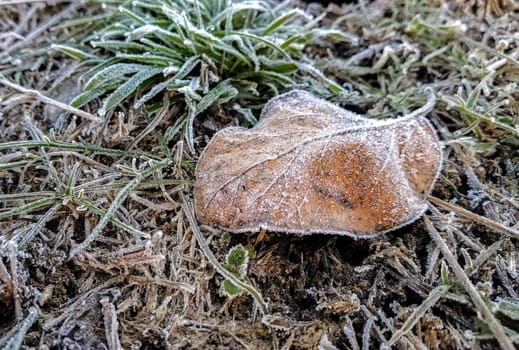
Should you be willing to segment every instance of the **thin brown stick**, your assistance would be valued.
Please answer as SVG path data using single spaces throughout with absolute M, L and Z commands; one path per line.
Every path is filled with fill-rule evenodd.
M 503 327 L 501 325 L 488 308 L 481 296 L 472 283 L 467 275 L 463 270 L 437 230 L 425 214 L 423 218 L 430 236 L 442 253 L 459 281 L 463 286 L 465 290 L 469 295 L 478 311 L 480 312 L 483 318 L 495 337 L 502 349 L 510 350 L 514 350 L 515 348 L 512 342 L 503 331 Z
M 494 229 L 498 231 L 504 232 L 510 235 L 515 238 L 519 238 L 519 231 L 501 224 L 482 216 L 478 215 L 455 204 L 449 203 L 431 195 L 427 195 L 426 198 L 432 202 L 442 207 L 453 211 L 465 217 L 476 221 L 486 226 Z
M 103 297 L 100 301 L 103 311 L 104 318 L 105 334 L 107 341 L 108 349 L 112 350 L 122 349 L 121 345 L 118 332 L 119 324 L 116 311 L 115 306 L 109 299 L 108 297 Z
M 4 78 L 0 78 L 0 84 L 2 84 L 18 91 L 28 96 L 36 99 L 40 101 L 51 105 L 69 112 L 87 120 L 99 123 L 102 122 L 100 118 L 92 114 L 73 107 L 61 102 L 57 101 L 46 96 L 36 90 L 25 88 Z
M 19 323 L 23 319 L 22 302 L 22 294 L 21 296 L 22 289 L 19 282 L 17 253 L 18 253 L 16 246 L 12 241 L 7 243 L 10 263 L 11 275 L 11 280 L 13 287 L 13 292 L 14 306 L 16 319 Z

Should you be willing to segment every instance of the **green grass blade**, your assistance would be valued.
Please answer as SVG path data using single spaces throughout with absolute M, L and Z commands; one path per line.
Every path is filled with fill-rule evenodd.
M 20 168 L 25 166 L 32 162 L 30 161 L 16 161 L 18 162 L 4 163 L 0 163 L 0 171 L 4 171 L 12 169 Z
M 230 33 L 248 38 L 263 44 L 268 47 L 269 47 L 283 55 L 285 59 L 291 60 L 291 59 L 288 53 L 279 46 L 270 41 L 259 36 L 254 34 L 242 31 L 242 32 L 235 31 L 231 31 Z
M 135 51 L 142 52 L 146 52 L 147 46 L 133 42 L 129 42 L 117 40 L 105 40 L 103 41 L 92 41 L 91 44 L 94 48 L 100 48 L 112 50 L 117 53 L 118 52 L 128 51 L 135 52 Z
M 388 342 L 387 345 L 391 346 L 395 345 L 398 340 L 413 328 L 423 315 L 437 303 L 439 299 L 445 295 L 449 291 L 450 287 L 444 285 L 440 285 L 431 291 L 426 299 L 422 303 L 419 307 L 417 307 L 414 311 L 408 318 L 398 331 L 394 332 L 391 338 Z
M 252 64 L 248 58 L 243 54 L 232 46 L 227 44 L 219 38 L 206 31 L 202 29 L 192 27 L 188 30 L 191 30 L 193 36 L 198 45 L 201 50 L 208 51 L 208 49 L 213 52 L 221 51 L 229 54 L 235 57 L 248 65 L 252 66 Z
M 117 88 L 120 84 L 116 82 L 115 83 L 111 83 L 94 88 L 88 89 L 73 99 L 69 104 L 73 107 L 78 108 L 98 97 L 104 94 Z
M 57 196 L 51 196 L 34 201 L 6 211 L 0 213 L 0 220 L 10 217 L 27 213 L 38 209 L 44 207 L 48 206 L 55 202 L 60 198 Z
M 97 60 L 100 58 L 85 52 L 77 48 L 72 47 L 67 45 L 52 44 L 51 49 L 57 50 L 69 56 L 78 60 L 82 60 L 91 59 Z
M 165 90 L 169 84 L 170 84 L 173 79 L 167 79 L 169 80 L 160 83 L 154 86 L 135 103 L 134 106 L 135 110 L 140 108 L 146 103 Z
M 229 101 L 234 97 L 238 95 L 238 91 L 230 82 L 230 80 L 225 80 L 220 83 L 214 88 L 210 90 L 207 94 L 202 97 L 198 104 L 189 106 L 186 135 L 189 148 L 194 154 L 193 130 L 193 126 L 194 118 L 199 114 L 205 110 L 212 105 L 217 103 L 221 104 Z
M 221 22 L 228 18 L 232 21 L 233 16 L 240 12 L 247 11 L 253 11 L 264 12 L 268 11 L 268 5 L 261 1 L 246 1 L 241 3 L 232 3 L 232 5 L 226 8 L 222 11 L 217 14 L 209 23 L 209 25 L 217 26 L 221 24 Z
M 0 143 L 0 150 L 10 150 L 20 148 L 32 148 L 47 147 L 68 150 L 88 152 L 94 154 L 101 154 L 111 156 L 117 156 L 128 155 L 127 151 L 110 148 L 104 148 L 83 143 L 76 143 L 51 140 L 46 138 L 40 141 L 16 141 Z M 143 156 L 144 154 L 132 153 L 136 156 Z M 146 154 L 149 158 L 150 155 Z
M 105 112 L 113 108 L 141 87 L 142 84 L 147 80 L 161 73 L 163 68 L 155 68 L 151 67 L 146 69 L 139 72 L 134 75 L 112 93 L 105 101 L 103 105 L 103 109 Z
M 311 75 L 319 80 L 328 88 L 332 91 L 336 93 L 346 93 L 346 90 L 345 90 L 339 85 L 335 82 L 328 78 L 320 71 L 314 67 L 307 64 L 301 63 L 299 63 L 298 66 L 300 70 L 305 72 Z
M 124 187 L 118 192 L 110 206 L 100 218 L 97 224 L 89 235 L 84 239 L 85 240 L 70 251 L 70 257 L 74 257 L 78 253 L 87 248 L 99 235 L 114 216 L 116 212 L 124 201 L 141 181 L 149 176 L 158 170 L 171 164 L 171 160 L 165 159 L 158 162 L 150 162 L 149 166 L 141 172 L 135 174 L 135 177 Z
M 288 62 L 285 60 L 269 60 L 265 58 L 264 57 L 261 61 L 262 66 L 266 70 L 271 71 L 282 74 L 288 75 L 293 73 L 297 71 L 298 69 L 298 65 L 293 62 Z
M 180 65 L 185 58 L 182 51 L 177 48 L 171 48 L 161 44 L 157 43 L 150 39 L 146 38 L 140 38 L 140 42 L 148 46 L 148 50 L 147 53 L 159 56 L 163 55 L 173 62 L 177 65 Z
M 347 32 L 335 29 L 324 29 L 318 28 L 320 29 L 314 29 L 310 32 L 309 37 L 312 41 L 318 38 L 329 38 L 339 42 L 343 41 L 344 42 L 350 42 L 351 44 L 358 45 L 359 43 L 359 38 L 356 36 Z
M 147 239 L 150 235 L 131 226 L 122 222 L 116 218 L 112 216 L 109 220 L 112 224 L 131 234 L 137 238 L 143 239 Z M 101 217 L 106 215 L 106 211 L 104 209 L 100 208 L 93 203 L 82 198 L 73 198 L 74 202 L 83 207 L 91 211 Z
M 280 45 L 278 46 L 282 49 L 285 49 L 289 47 L 293 43 L 304 38 L 304 35 L 302 34 L 294 34 L 296 35 L 291 36 Z
M 206 94 L 203 97 L 197 105 L 196 108 L 196 115 L 202 112 L 209 107 L 217 103 L 221 104 L 227 102 L 234 97 L 238 95 L 238 90 L 231 84 L 230 80 L 225 80 L 220 83 Z
M 128 40 L 136 40 L 140 39 L 144 37 L 155 37 L 159 38 L 166 44 L 170 44 L 172 43 L 181 48 L 185 48 L 184 41 L 181 36 L 176 33 L 167 30 L 155 25 L 148 24 L 135 29 L 127 35 Z
M 308 17 L 304 12 L 299 9 L 295 9 L 283 14 L 277 18 L 263 31 L 262 35 L 267 35 L 274 31 L 292 19 L 297 16 L 300 16 L 305 18 Z
M 142 24 L 146 24 L 147 22 L 147 20 L 143 17 L 137 14 L 133 11 L 129 10 L 129 9 L 122 6 L 121 5 L 118 9 L 118 10 L 120 13 L 129 17 L 135 21 Z
M 36 197 L 48 197 L 53 196 L 55 192 L 53 191 L 38 191 L 36 192 L 30 192 L 16 193 L 4 194 L 0 194 L 0 201 L 2 202 L 23 201 L 21 200 L 33 199 Z
M 261 70 L 257 72 L 248 73 L 249 72 L 241 74 L 237 77 L 238 80 L 245 79 L 254 81 L 259 82 L 269 82 L 278 84 L 282 86 L 288 86 L 292 85 L 295 86 L 296 82 L 287 75 L 278 73 L 274 71 L 266 70 Z
M 108 81 L 112 81 L 115 79 L 120 79 L 126 75 L 140 71 L 148 67 L 147 65 L 130 63 L 118 63 L 109 66 L 96 73 L 93 77 L 89 79 L 85 85 L 85 89 L 92 89 L 100 86 Z
M 137 62 L 144 63 L 152 66 L 167 67 L 172 63 L 170 58 L 158 55 L 150 55 L 145 53 L 143 54 L 128 54 L 116 53 L 116 57 L 122 60 L 125 60 Z
M 178 70 L 173 78 L 173 79 L 178 80 L 183 79 L 190 73 L 194 70 L 197 65 L 201 62 L 200 57 L 197 55 L 191 57 L 184 62 L 184 63 Z

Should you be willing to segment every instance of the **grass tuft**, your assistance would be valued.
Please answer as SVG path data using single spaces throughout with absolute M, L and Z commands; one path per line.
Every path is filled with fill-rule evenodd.
M 194 152 L 193 120 L 210 107 L 218 105 L 242 106 L 234 109 L 250 122 L 248 105 L 261 106 L 270 97 L 288 89 L 299 87 L 316 90 L 322 95 L 328 89 L 336 93 L 345 91 L 340 86 L 314 68 L 304 62 L 304 49 L 322 38 L 330 38 L 337 42 L 347 42 L 357 44 L 358 38 L 339 29 L 327 30 L 305 26 L 312 20 L 305 12 L 270 0 L 260 1 L 160 1 L 149 1 L 111 1 L 108 6 L 112 9 L 112 14 L 101 22 L 96 30 L 83 38 L 75 38 L 78 43 L 77 47 L 56 44 L 54 48 L 72 57 L 94 65 L 87 73 L 88 81 L 83 92 L 70 103 L 75 107 L 80 107 L 98 97 L 104 96 L 103 105 L 99 114 L 104 115 L 132 96 L 139 97 L 132 107 L 139 108 L 163 93 L 167 93 L 173 101 L 182 105 L 182 124 L 189 149 Z

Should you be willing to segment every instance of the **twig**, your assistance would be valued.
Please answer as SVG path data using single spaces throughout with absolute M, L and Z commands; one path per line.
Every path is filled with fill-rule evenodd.
M 426 198 L 432 202 L 442 207 L 453 211 L 465 217 L 476 221 L 482 224 L 499 231 L 509 234 L 515 238 L 519 238 L 519 231 L 501 224 L 482 216 L 476 214 L 459 206 L 449 203 L 431 195 L 427 195 Z
M 28 315 L 22 322 L 18 324 L 10 331 L 4 336 L 0 340 L 0 349 L 19 349 L 28 331 L 38 318 L 39 314 L 35 307 L 31 306 L 28 311 L 29 311 Z
M 62 322 L 71 316 L 71 314 L 81 312 L 81 306 L 86 304 L 91 298 L 98 295 L 101 290 L 108 288 L 113 285 L 124 280 L 124 276 L 119 275 L 110 279 L 83 293 L 79 293 L 75 300 L 71 302 L 62 309 L 60 314 L 56 317 L 48 320 L 44 322 L 41 326 L 44 331 L 48 331 Z
M 18 241 L 17 245 L 17 249 L 20 250 L 24 249 L 27 245 L 38 233 L 40 233 L 45 224 L 54 218 L 54 215 L 63 203 L 57 202 L 50 208 L 39 218 L 37 222 L 30 226 L 28 229 L 21 232 L 20 237 L 15 236 Z
M 114 304 L 110 301 L 108 297 L 103 297 L 100 301 L 103 309 L 104 319 L 105 333 L 107 341 L 108 347 L 111 350 L 122 349 L 119 338 L 118 329 L 119 323 L 117 317 L 117 313 Z
M 349 342 L 352 349 L 353 350 L 360 350 L 360 347 L 356 338 L 356 335 L 354 327 L 352 322 L 348 315 L 346 315 L 345 318 L 345 323 L 343 327 L 343 332 L 346 336 Z
M 15 312 L 16 320 L 20 322 L 23 318 L 22 305 L 22 295 L 21 287 L 19 283 L 18 268 L 18 252 L 16 248 L 16 243 L 9 241 L 7 244 L 8 254 L 10 262 L 11 276 L 11 280 L 13 288 L 13 295 Z
M 359 0 L 360 7 L 361 9 L 362 15 L 367 24 L 369 28 L 373 28 L 373 25 L 370 20 L 367 14 L 367 11 L 364 0 Z
M 46 96 L 36 90 L 25 88 L 2 77 L 0 77 L 0 84 L 2 84 L 23 93 L 27 96 L 32 97 L 40 101 L 64 110 L 87 120 L 98 123 L 102 122 L 100 118 L 92 114 L 73 107 L 61 102 L 57 101 Z
M 245 349 L 250 350 L 249 345 L 246 343 L 232 332 L 230 331 L 228 326 L 223 327 L 206 323 L 204 323 L 196 320 L 182 319 L 177 321 L 180 326 L 185 327 L 193 327 L 199 329 L 206 329 L 219 332 L 225 333 L 229 335 Z
M 452 269 L 460 283 L 461 283 L 472 300 L 477 309 L 492 332 L 502 349 L 509 350 L 514 350 L 515 348 L 511 341 L 504 332 L 501 325 L 488 308 L 481 296 L 459 264 L 456 258 L 451 252 L 434 226 L 425 214 L 423 218 L 429 233 L 431 237 L 440 250 Z

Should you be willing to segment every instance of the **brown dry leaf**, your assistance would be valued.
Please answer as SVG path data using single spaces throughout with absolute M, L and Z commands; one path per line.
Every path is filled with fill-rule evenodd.
M 405 117 L 388 120 L 372 120 L 343 109 L 303 91 L 296 90 L 276 97 L 265 106 L 259 123 L 253 128 L 230 127 L 217 132 L 200 158 L 196 171 L 195 194 L 196 214 L 200 222 L 218 226 L 233 232 L 258 231 L 262 228 L 273 231 L 308 234 L 323 233 L 346 235 L 354 237 L 370 237 L 405 225 L 417 219 L 426 208 L 423 195 L 429 192 L 440 170 L 442 158 L 440 147 L 434 129 L 424 117 L 434 105 L 434 96 L 431 91 L 427 105 Z

